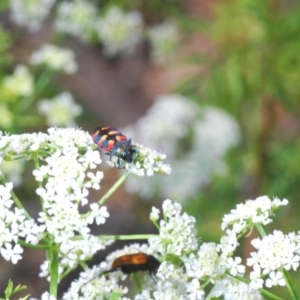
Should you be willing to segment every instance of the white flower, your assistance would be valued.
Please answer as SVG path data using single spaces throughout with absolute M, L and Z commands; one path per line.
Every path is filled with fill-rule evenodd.
M 75 103 L 71 94 L 66 92 L 65 92 L 55 97 L 51 100 L 45 99 L 39 101 L 38 106 L 39 112 L 47 117 L 47 124 L 50 126 L 66 126 L 70 127 L 75 125 L 74 119 L 79 116 L 82 112 L 82 107 Z
M 193 300 L 198 300 L 205 299 L 205 293 L 200 287 L 200 283 L 198 279 L 194 279 L 190 282 L 188 282 L 186 288 L 187 286 L 188 299 Z
M 152 207 L 152 210 L 150 216 L 150 220 L 155 221 L 157 221 L 159 218 L 160 210 L 155 207 Z
M 26 244 L 27 243 L 29 243 L 34 245 L 38 244 L 39 241 L 42 237 L 45 230 L 45 226 L 43 225 L 39 226 L 39 225 L 35 223 L 33 219 L 29 219 L 31 220 L 26 220 L 19 225 L 19 231 L 18 235 L 23 238 L 25 237 Z
M 93 172 L 88 172 L 87 175 L 88 178 L 90 178 L 90 184 L 86 186 L 88 187 L 92 187 L 94 189 L 100 189 L 100 185 L 99 183 L 100 181 L 103 177 L 103 172 L 97 171 L 96 174 L 92 173 Z
M 11 191 L 13 187 L 12 183 L 8 183 L 5 185 L 0 184 L 0 252 L 4 259 L 10 261 L 14 264 L 23 257 L 21 255 L 23 250 L 19 244 L 17 244 L 18 240 L 23 234 L 20 230 L 24 223 L 26 218 L 24 210 L 18 209 L 14 204 L 14 202 L 11 198 Z
M 178 203 L 173 203 L 168 199 L 163 202 L 163 213 L 164 219 L 160 220 L 159 224 L 160 228 L 159 237 L 154 237 L 149 239 L 149 244 L 152 249 L 156 249 L 157 252 L 162 252 L 171 253 L 180 256 L 184 254 L 197 249 L 198 245 L 195 228 L 195 221 L 194 217 L 189 216 L 185 213 L 181 213 L 181 205 Z
M 10 260 L 13 264 L 16 264 L 22 257 L 20 254 L 24 253 L 22 248 L 19 244 L 15 244 L 14 247 L 10 243 L 6 243 L 5 242 L 4 247 L 1 247 L 0 252 L 4 259 L 8 261 Z
M 12 75 L 4 77 L 3 84 L 4 88 L 8 90 L 12 95 L 17 96 L 22 96 L 26 97 L 30 96 L 33 92 L 34 85 L 33 84 L 33 78 L 29 71 L 27 67 L 23 65 L 18 65 L 15 69 L 14 73 Z
M 241 233 L 244 229 L 251 228 L 255 224 L 261 224 L 265 225 L 270 223 L 272 221 L 271 217 L 276 209 L 280 206 L 288 204 L 287 200 L 280 201 L 279 199 L 270 200 L 267 196 L 261 196 L 254 200 L 247 200 L 246 203 L 241 203 L 234 209 L 228 214 L 223 217 L 222 228 L 223 230 L 231 226 L 232 226 L 233 231 L 237 234 Z
M 71 50 L 57 47 L 55 45 L 47 44 L 42 46 L 39 50 L 34 52 L 29 59 L 29 62 L 33 65 L 45 64 L 50 68 L 56 71 L 61 71 L 65 72 L 69 74 L 74 74 L 77 70 L 78 67 L 75 60 L 74 54 Z
M 10 0 L 10 4 L 11 14 L 12 19 L 17 25 L 22 26 L 27 26 L 32 31 L 36 31 L 41 28 L 41 24 L 50 12 L 55 0 Z
M 285 280 L 283 276 L 282 272 L 276 271 L 277 272 L 273 271 L 269 274 L 269 277 L 266 281 L 266 287 L 271 288 L 273 286 L 278 286 L 276 285 L 285 286 Z
M 148 36 L 151 46 L 152 57 L 155 62 L 160 63 L 164 63 L 169 62 L 174 59 L 175 53 L 179 43 L 179 37 L 177 29 L 171 22 L 164 22 L 166 23 L 156 25 L 152 27 L 148 30 Z
M 187 256 L 184 256 L 181 258 L 184 263 L 186 270 L 187 275 L 192 278 L 200 279 L 207 276 L 212 278 L 217 275 L 218 265 L 220 260 L 217 251 L 216 244 L 212 243 L 203 243 L 200 248 L 196 254 L 192 253 Z
M 105 15 L 98 20 L 96 28 L 100 40 L 104 47 L 103 52 L 108 57 L 112 57 L 116 55 L 124 53 L 127 54 L 132 53 L 135 47 L 140 41 L 142 37 L 142 17 L 139 12 L 132 12 L 124 13 L 119 7 L 115 6 L 111 6 L 107 11 Z
M 261 288 L 263 288 L 264 280 L 260 277 L 262 277 L 261 271 L 259 267 L 254 266 L 253 268 L 253 272 L 250 273 L 250 287 L 257 290 Z
M 244 274 L 245 272 L 245 266 L 239 263 L 243 262 L 242 261 L 240 257 L 235 257 L 234 259 L 231 257 L 229 257 L 226 262 L 229 269 L 229 271 L 232 276 L 236 276 L 238 275 L 240 276 Z
M 223 256 L 231 256 L 236 249 L 239 245 L 238 240 L 238 238 L 235 232 L 231 230 L 226 230 L 225 235 L 222 236 L 220 242 L 220 243 L 217 247 L 220 252 L 221 252 Z
M 94 203 L 90 205 L 91 211 L 91 215 L 95 220 L 97 225 L 104 224 L 106 220 L 109 216 L 109 212 L 108 214 L 107 209 L 105 206 L 99 207 L 100 206 L 96 203 Z
M 56 31 L 73 35 L 79 38 L 83 41 L 89 41 L 93 33 L 96 22 L 96 18 L 98 11 L 96 7 L 90 2 L 83 0 L 75 0 L 71 2 L 69 1 L 64 1 L 59 3 L 57 10 L 57 16 L 54 24 Z

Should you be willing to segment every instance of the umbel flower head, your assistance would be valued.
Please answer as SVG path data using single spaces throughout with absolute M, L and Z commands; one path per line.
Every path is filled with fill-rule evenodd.
M 39 65 L 43 64 L 47 67 L 55 71 L 60 71 L 64 72 L 68 74 L 73 74 L 77 72 L 78 67 L 75 60 L 75 56 L 73 52 L 69 49 L 61 48 L 51 44 L 45 44 L 38 50 L 32 53 L 30 57 L 29 62 L 33 65 Z
M 39 30 L 43 22 L 49 14 L 53 5 L 55 2 L 55 0 L 41 0 L 37 1 L 27 0 L 10 0 L 11 16 L 12 20 L 19 26 L 28 26 L 29 31 L 35 32 Z
M 58 3 L 56 19 L 55 18 L 54 24 L 55 30 L 60 33 L 67 33 L 74 36 L 78 37 L 81 41 L 88 42 L 91 38 L 93 34 L 96 23 L 98 10 L 96 6 L 91 1 L 77 0 L 72 1 L 62 1 Z
M 109 214 L 105 206 L 100 206 L 95 203 L 89 205 L 90 212 L 86 214 L 80 213 L 80 208 L 89 204 L 87 199 L 90 189 L 99 189 L 101 180 L 103 176 L 102 172 L 95 170 L 97 165 L 101 163 L 99 152 L 92 149 L 92 142 L 88 133 L 78 129 L 66 129 L 50 128 L 47 134 L 39 133 L 16 135 L 1 135 L 0 144 L 0 156 L 7 161 L 20 158 L 33 159 L 35 163 L 33 175 L 38 184 L 36 193 L 40 200 L 41 210 L 36 220 L 32 219 L 19 202 L 17 208 L 12 196 L 12 183 L 7 183 L 0 186 L 2 194 L 0 222 L 3 222 L 4 230 L 0 232 L 0 252 L 5 259 L 10 260 L 14 263 L 21 258 L 22 249 L 18 243 L 18 239 L 34 244 L 43 243 L 50 235 L 52 241 L 59 245 L 60 272 L 64 272 L 65 268 L 74 268 L 79 262 L 90 257 L 97 251 L 106 247 L 112 241 L 101 241 L 91 234 L 88 226 L 94 222 L 99 225 L 104 223 Z M 48 275 L 47 260 L 43 266 L 42 275 Z M 5 183 L 3 174 L 1 178 Z
M 104 55 L 108 57 L 113 57 L 119 54 L 128 54 L 132 53 L 135 47 L 140 41 L 143 37 L 142 30 L 143 23 L 142 16 L 139 12 L 135 11 L 129 12 L 123 12 L 119 7 L 115 6 L 111 6 L 106 12 L 104 16 L 100 17 L 97 22 L 96 28 L 97 34 L 98 32 L 100 42 L 102 43 L 104 48 L 103 51 Z
M 126 168 L 132 173 L 139 176 L 145 176 L 143 175 L 151 176 L 155 174 L 164 174 L 169 175 L 171 172 L 171 166 L 167 164 L 163 163 L 163 161 L 166 157 L 166 155 L 158 152 L 135 142 L 134 146 L 138 153 L 138 155 L 132 164 L 126 164 Z
M 82 107 L 75 102 L 71 94 L 67 92 L 64 92 L 51 99 L 44 99 L 40 100 L 37 104 L 38 106 L 38 110 L 41 114 L 46 116 L 46 123 L 50 126 L 59 126 L 70 127 L 75 125 L 75 118 L 81 115 L 83 110 Z

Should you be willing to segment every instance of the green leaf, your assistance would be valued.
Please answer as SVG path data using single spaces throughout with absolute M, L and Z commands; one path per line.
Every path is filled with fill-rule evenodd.
M 112 300 L 117 300 L 121 299 L 121 294 L 118 292 L 112 292 L 109 299 Z

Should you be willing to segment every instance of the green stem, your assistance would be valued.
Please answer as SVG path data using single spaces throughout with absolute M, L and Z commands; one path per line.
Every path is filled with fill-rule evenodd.
M 152 220 L 151 220 L 155 227 L 159 230 L 160 230 L 160 227 L 156 221 Z
M 259 289 L 260 293 L 265 296 L 266 296 L 271 299 L 278 300 L 284 300 L 283 298 L 279 297 L 264 289 Z
M 11 196 L 14 201 L 15 205 L 21 210 L 23 210 L 25 215 L 27 219 L 31 219 L 30 215 L 27 212 L 20 201 L 17 196 L 12 189 L 10 192 Z M 2 183 L 7 183 L 7 181 L 3 174 L 1 174 L 0 177 L 0 181 L 4 182 Z
M 35 90 L 34 94 L 37 96 L 39 95 L 49 82 L 52 74 L 52 70 L 47 67 L 46 67 L 41 75 L 37 81 L 35 86 Z
M 69 268 L 62 274 L 61 274 L 60 278 L 63 279 L 64 278 L 74 270 L 76 268 Z
M 260 234 L 262 238 L 266 236 L 266 234 L 261 224 L 257 224 L 255 225 Z
M 102 235 L 97 237 L 101 240 L 143 240 L 148 239 L 152 237 L 157 237 L 160 235 L 154 234 L 138 234 L 134 235 Z
M 21 100 L 19 103 L 18 108 L 18 113 L 20 113 L 26 110 L 32 104 L 35 99 L 42 91 L 46 86 L 50 80 L 51 76 L 51 71 L 49 68 L 45 68 L 43 73 L 42 73 L 38 79 L 35 84 L 35 89 L 33 95 L 30 96 Z
M 37 250 L 47 250 L 48 248 L 48 246 L 40 245 L 34 245 L 27 243 L 20 239 L 18 239 L 18 243 L 23 246 L 29 248 Z
M 299 300 L 299 298 L 293 284 L 291 279 L 290 276 L 290 274 L 286 271 L 288 270 L 282 269 L 282 271 L 287 287 L 289 291 L 292 296 L 292 299 L 295 300 Z
M 134 278 L 136 282 L 139 293 L 143 292 L 142 291 L 142 287 L 140 279 L 137 273 L 132 274 L 134 275 Z
M 53 248 L 49 251 L 51 251 L 51 255 L 50 272 L 50 295 L 52 295 L 56 298 L 57 298 L 58 284 L 58 279 L 59 281 L 58 274 L 59 264 L 58 253 L 57 249 Z
M 36 155 L 33 155 L 34 165 L 35 163 L 35 169 L 38 170 L 40 169 L 40 165 L 39 158 L 38 154 L 34 154 Z M 38 181 L 38 185 L 40 189 L 43 185 L 41 181 Z M 43 200 L 42 198 L 41 200 Z
M 108 191 L 98 202 L 98 203 L 101 207 L 115 191 L 121 186 L 129 175 L 130 173 L 128 170 L 127 172 L 123 174 L 120 178 Z

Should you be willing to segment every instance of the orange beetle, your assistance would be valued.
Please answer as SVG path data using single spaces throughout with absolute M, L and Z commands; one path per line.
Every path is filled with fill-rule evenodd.
M 120 270 L 125 274 L 129 274 L 134 273 L 140 271 L 144 271 L 148 270 L 150 275 L 155 275 L 160 265 L 160 263 L 154 256 L 145 254 L 140 252 L 141 253 L 127 254 L 119 257 L 114 260 L 113 262 L 110 270 L 102 272 L 101 274 L 104 274 L 115 271 Z

